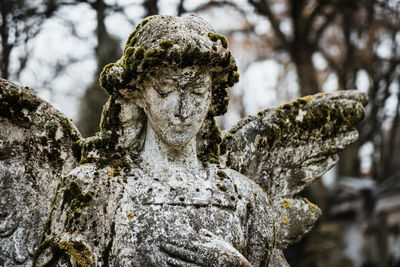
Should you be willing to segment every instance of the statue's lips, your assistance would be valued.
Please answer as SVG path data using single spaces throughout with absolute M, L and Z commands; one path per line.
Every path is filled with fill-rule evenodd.
M 175 122 L 171 123 L 172 128 L 177 131 L 185 131 L 191 127 L 193 125 L 189 122 L 187 122 L 181 123 L 183 122 L 173 123 Z

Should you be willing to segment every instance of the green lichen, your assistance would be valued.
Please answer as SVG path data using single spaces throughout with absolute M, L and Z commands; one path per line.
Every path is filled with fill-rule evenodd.
M 109 174 L 107 175 L 111 178 L 115 178 L 114 177 L 121 174 L 122 173 L 122 169 L 121 166 L 116 165 L 118 166 L 114 167 L 110 167 L 107 173 Z
M 227 191 L 227 187 L 225 185 L 217 184 L 217 188 L 218 187 L 220 191 L 225 192 Z
M 135 59 L 138 61 L 142 60 L 144 58 L 145 52 L 146 51 L 144 47 L 142 46 L 138 48 L 135 53 L 134 58 Z M 129 57 L 129 53 L 128 55 L 127 53 L 125 57 Z M 130 64 L 134 63 L 136 62 L 133 62 Z
M 75 182 L 71 182 L 65 190 L 63 195 L 63 199 L 61 209 L 68 208 L 67 217 L 65 223 L 65 228 L 71 232 L 78 230 L 77 225 L 78 227 L 78 221 L 83 209 L 89 205 L 93 198 L 91 193 L 83 194 L 81 189 L 79 185 Z
M 89 138 L 77 144 L 77 154 L 79 151 L 80 146 L 82 155 L 81 157 L 80 164 L 90 163 L 94 163 L 97 168 L 101 169 L 106 167 L 110 167 L 115 170 L 121 170 L 129 167 L 129 165 L 124 158 L 127 151 L 118 146 L 118 141 L 120 137 L 120 133 L 122 132 L 122 123 L 120 122 L 119 115 L 121 111 L 121 105 L 117 100 L 117 96 L 111 96 L 108 101 L 103 111 L 100 127 L 100 132 L 95 137 Z M 96 155 L 92 157 L 91 151 L 97 151 Z
M 228 132 L 224 137 L 224 138 L 229 139 L 233 137 L 232 133 L 230 133 Z
M 23 91 L 20 91 L 12 86 L 0 88 L 1 89 L 0 106 L 0 117 L 6 118 L 12 122 L 19 125 L 23 127 L 29 128 L 33 122 L 31 118 L 27 116 L 26 112 L 35 112 L 39 106 L 41 102 L 37 97 L 29 95 L 29 94 Z
M 159 44 L 162 49 L 167 50 L 172 47 L 174 43 L 172 41 L 168 40 L 164 40 L 159 43 L 161 44 Z
M 66 137 L 72 140 L 72 141 L 76 141 L 80 139 L 76 131 L 74 130 L 72 125 L 70 121 L 66 118 L 60 118 L 60 122 L 62 131 L 65 137 Z
M 268 137 L 264 136 L 260 137 L 262 136 L 257 135 L 254 142 L 254 146 L 258 149 L 262 149 L 268 146 Z
M 209 32 L 208 34 L 208 38 L 209 37 L 211 41 L 216 42 L 219 40 L 220 40 L 221 44 L 224 48 L 227 48 L 228 47 L 228 43 L 226 37 L 224 37 L 224 36 L 213 32 Z
M 311 202 L 306 198 L 304 197 L 303 199 L 307 204 L 311 212 L 312 213 L 313 213 L 319 209 L 317 205 L 312 203 L 313 202 Z
M 47 141 L 47 148 L 43 150 L 44 156 L 45 154 L 48 160 L 53 166 L 57 168 L 61 167 L 64 163 L 64 161 L 61 157 L 61 139 L 56 139 L 56 134 L 59 128 L 59 126 L 56 120 L 50 120 L 52 121 L 48 122 L 45 128 L 46 129 Z M 44 138 L 41 139 L 44 141 Z
M 114 93 L 114 88 L 115 84 L 112 79 L 110 74 L 110 70 L 115 66 L 115 63 L 109 63 L 111 64 L 107 64 L 103 69 L 101 73 L 99 81 L 102 88 L 104 88 L 109 94 Z
M 328 100 L 319 100 L 325 96 L 322 94 L 318 94 L 313 96 L 307 96 L 286 104 L 277 109 L 276 125 L 288 136 L 292 136 L 293 134 L 297 134 L 306 138 L 311 134 L 325 136 L 334 136 L 339 132 L 352 126 L 358 119 L 356 112 L 352 109 L 346 109 L 342 106 Z
M 200 134 L 202 139 L 207 141 L 206 145 L 200 148 L 198 156 L 203 163 L 204 164 L 211 163 L 220 164 L 220 149 L 219 145 L 221 144 L 222 140 L 221 135 L 221 131 L 217 125 L 215 120 L 212 115 L 209 114 L 207 119 L 206 117 L 206 122 L 205 127 Z
M 230 73 L 229 72 L 228 80 L 228 84 L 231 88 L 235 83 L 239 82 L 239 78 L 240 76 L 238 72 L 234 71 Z
M 229 178 L 227 174 L 223 171 L 222 170 L 218 170 L 217 173 L 218 177 L 219 175 L 220 180 L 225 180 L 223 179 Z
M 128 220 L 132 220 L 134 218 L 135 214 L 132 212 L 127 212 L 126 217 L 127 215 Z
M 77 242 L 69 241 L 61 241 L 59 244 L 59 248 L 64 251 L 64 253 L 70 256 L 71 256 L 73 264 L 77 264 L 80 266 L 88 266 L 93 263 L 93 259 L 94 255 L 92 253 L 81 241 Z
M 281 207 L 285 209 L 287 209 L 291 207 L 291 203 L 290 200 L 285 200 L 281 203 Z
M 81 161 L 82 153 L 82 141 L 78 140 L 80 141 L 77 141 L 73 142 L 71 148 L 74 156 L 78 163 L 79 162 Z

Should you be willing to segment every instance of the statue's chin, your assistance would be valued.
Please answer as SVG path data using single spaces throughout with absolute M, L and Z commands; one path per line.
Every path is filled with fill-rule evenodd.
M 179 152 L 185 149 L 193 138 L 193 137 L 187 134 L 188 133 L 184 133 L 182 134 L 178 134 L 174 136 L 168 136 L 164 138 L 163 137 L 164 141 L 169 147 L 177 152 Z

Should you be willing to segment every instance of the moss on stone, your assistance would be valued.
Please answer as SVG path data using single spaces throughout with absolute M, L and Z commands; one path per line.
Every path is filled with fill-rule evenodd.
M 109 167 L 115 170 L 114 175 L 124 168 L 129 168 L 129 165 L 124 158 L 127 151 L 118 146 L 120 135 L 122 131 L 122 125 L 120 121 L 119 115 L 121 111 L 121 105 L 117 100 L 117 96 L 110 96 L 109 100 L 104 108 L 100 125 L 101 132 L 94 137 L 86 139 L 85 141 L 77 143 L 76 153 L 79 154 L 79 149 L 81 152 L 81 157 L 80 164 L 89 163 L 94 163 L 98 169 Z M 95 155 L 91 154 L 90 151 L 96 151 Z
M 224 36 L 213 32 L 209 32 L 208 34 L 208 38 L 209 37 L 211 41 L 216 42 L 219 40 L 220 40 L 221 44 L 224 48 L 227 48 L 228 47 L 228 43 L 226 37 Z
M 46 126 L 46 128 L 47 148 L 43 150 L 44 155 L 46 156 L 49 161 L 54 167 L 59 168 L 64 164 L 64 160 L 61 157 L 61 140 L 56 138 L 57 131 L 59 130 L 59 126 L 56 120 L 51 120 L 53 121 L 48 122 Z M 59 117 L 59 122 L 61 125 L 61 119 Z M 41 139 L 44 141 L 44 138 Z
M 127 212 L 126 217 L 127 215 L 128 220 L 132 220 L 134 218 L 135 214 L 132 212 Z
M 83 194 L 79 185 L 75 182 L 71 182 L 68 186 L 64 191 L 62 204 L 61 209 L 68 208 L 67 217 L 64 225 L 68 231 L 73 232 L 77 230 L 79 218 L 83 208 L 87 207 L 93 198 L 91 193 Z
M 228 80 L 228 84 L 231 88 L 235 83 L 239 82 L 239 78 L 240 76 L 238 72 L 234 71 L 230 73 L 229 72 Z
M 327 102 L 320 102 L 309 104 L 317 99 L 316 98 L 323 98 L 323 94 L 312 96 L 307 96 L 286 104 L 277 109 L 278 120 L 277 123 L 284 132 L 295 132 L 299 129 L 304 132 L 319 134 L 326 136 L 334 136 L 343 128 L 353 124 L 352 119 L 358 117 L 349 110 L 344 110 L 342 106 Z
M 81 161 L 82 151 L 82 142 L 80 141 L 76 141 L 72 143 L 72 151 L 74 156 L 78 163 L 79 162 Z
M 311 202 L 306 198 L 304 197 L 303 199 L 307 204 L 308 205 L 311 212 L 313 213 L 319 209 L 317 205 L 312 203 L 313 202 Z
M 268 145 L 268 137 L 264 136 L 261 136 L 257 135 L 254 142 L 254 147 L 256 147 L 258 149 L 263 149 L 267 147 Z
M 217 177 L 218 175 L 220 179 L 223 180 L 227 178 L 229 178 L 227 174 L 223 171 L 222 170 L 218 170 L 217 173 Z
M 224 138 L 229 139 L 231 139 L 233 137 L 232 133 L 230 133 L 228 132 L 224 137 Z
M 76 141 L 80 139 L 76 131 L 74 130 L 72 125 L 70 121 L 66 118 L 60 118 L 61 129 L 65 137 L 66 137 L 72 140 L 72 141 Z
M 92 253 L 82 242 L 66 241 L 61 241 L 59 244 L 59 248 L 64 251 L 64 253 L 71 256 L 72 260 L 73 263 L 82 266 L 88 266 L 93 263 L 93 257 L 94 257 Z
M 159 45 L 160 45 L 161 48 L 165 50 L 167 50 L 173 46 L 174 42 L 173 42 L 169 40 L 162 40 Z
M 288 200 L 284 200 L 281 204 L 281 207 L 285 209 L 287 209 L 291 207 L 291 203 L 290 200 L 286 199 Z
M 227 187 L 225 185 L 217 184 L 217 188 L 218 187 L 220 191 L 225 192 L 227 191 Z
M 109 177 L 111 178 L 115 178 L 114 177 L 121 174 L 122 170 L 121 166 L 117 165 L 116 167 L 109 167 L 108 173 L 107 171 Z
M 138 48 L 135 53 L 135 56 L 134 56 L 136 60 L 142 60 L 144 58 L 145 52 L 145 48 L 142 46 Z
M 220 150 L 219 146 L 222 141 L 221 135 L 221 131 L 217 125 L 215 120 L 212 115 L 208 114 L 206 119 L 209 123 L 206 125 L 206 129 L 203 128 L 202 139 L 208 141 L 205 147 L 200 150 L 200 154 L 198 154 L 199 159 L 203 162 L 203 164 L 211 163 L 220 164 Z
M 103 88 L 110 94 L 114 93 L 114 84 L 110 78 L 110 73 L 109 73 L 112 68 L 113 66 L 114 68 L 115 63 L 109 63 L 111 64 L 107 64 L 103 69 L 101 73 L 99 81 L 102 88 Z
M 27 94 L 20 92 L 16 89 L 10 86 L 11 87 L 1 88 L 0 107 L 0 116 L 8 119 L 12 122 L 22 126 L 23 127 L 30 127 L 31 120 L 30 117 L 26 116 L 26 112 L 35 112 L 41 103 L 39 99 L 35 97 L 29 98 Z

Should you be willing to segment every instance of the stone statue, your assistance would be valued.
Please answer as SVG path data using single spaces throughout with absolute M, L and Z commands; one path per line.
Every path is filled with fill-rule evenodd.
M 238 81 L 237 67 L 224 37 L 215 33 L 211 26 L 197 16 L 178 17 L 152 16 L 142 21 L 128 39 L 122 58 L 104 68 L 100 80 L 102 87 L 111 95 L 102 113 L 101 130 L 95 137 L 83 139 L 71 121 L 28 90 L 1 79 L 0 112 L 0 265 L 7 266 L 288 266 L 281 251 L 309 231 L 322 212 L 316 205 L 295 195 L 334 165 L 338 161 L 337 153 L 355 141 L 358 135 L 354 127 L 362 118 L 367 97 L 357 91 L 343 91 L 304 97 L 275 109 L 268 109 L 242 120 L 233 128 L 222 134 L 213 118 L 227 112 L 228 88 Z

